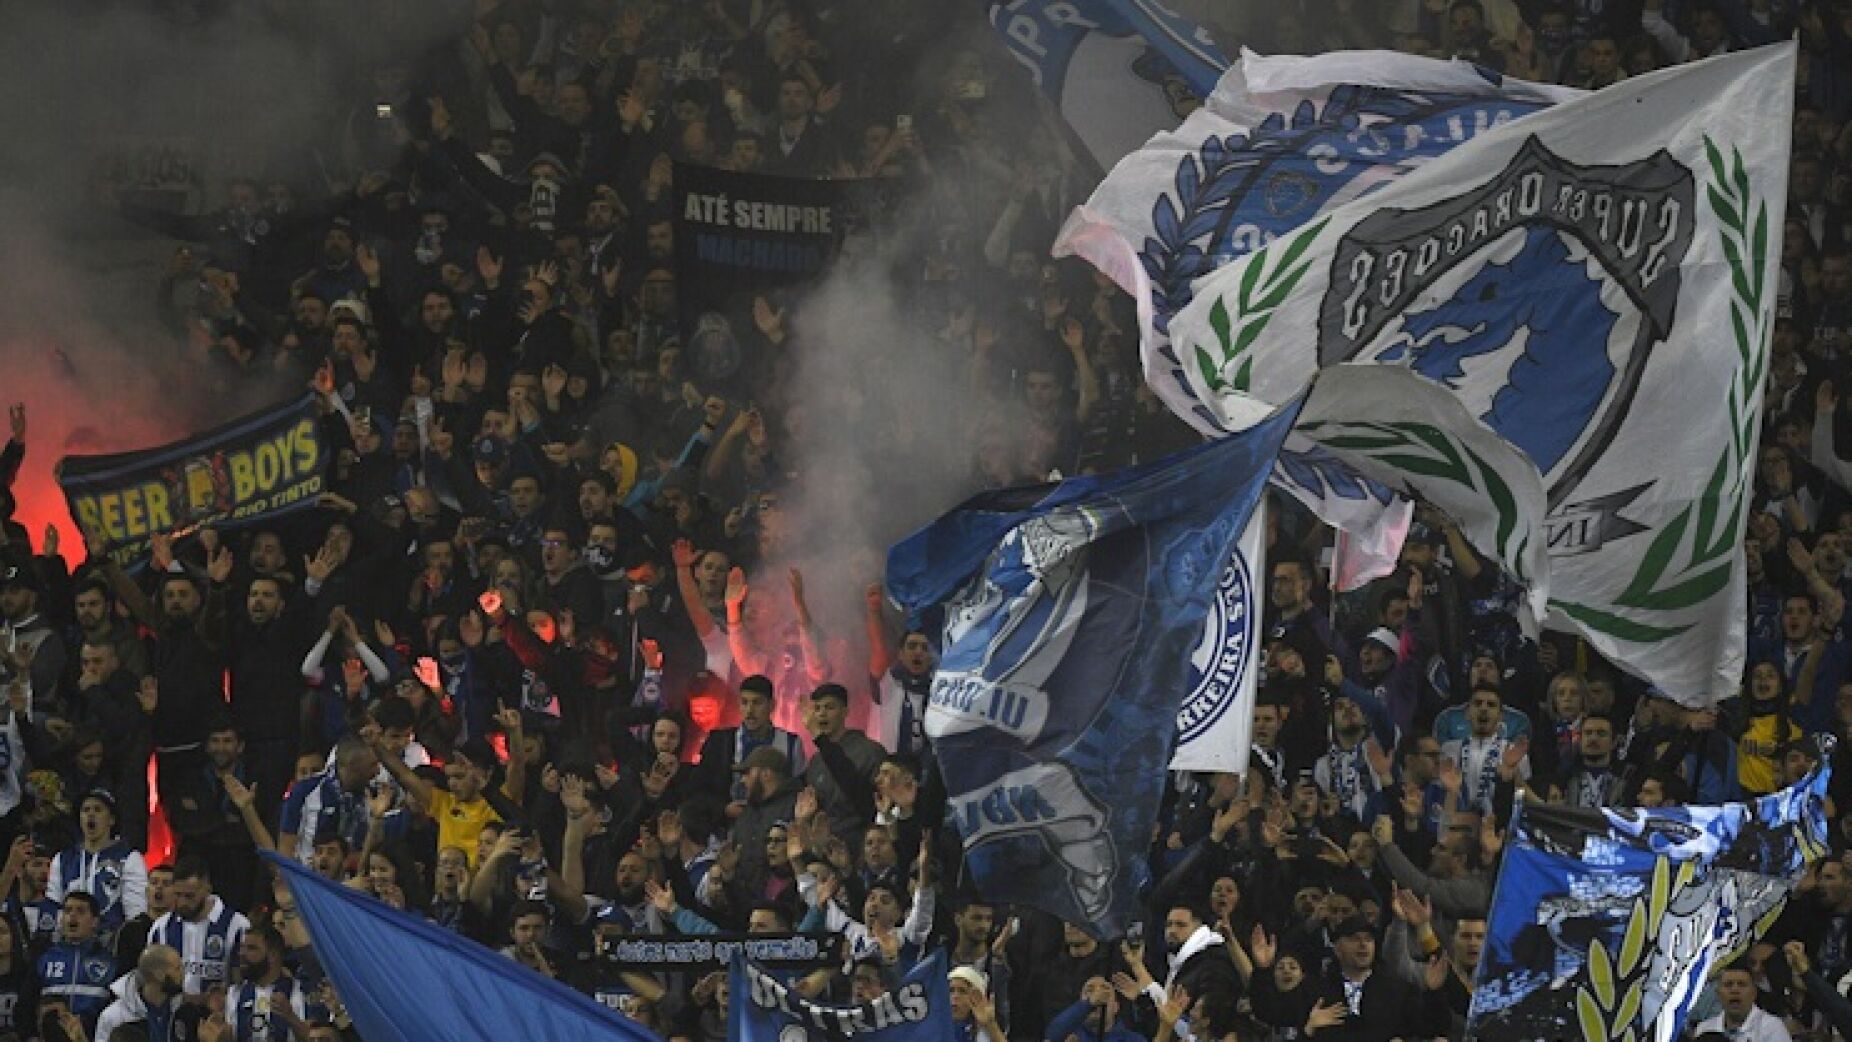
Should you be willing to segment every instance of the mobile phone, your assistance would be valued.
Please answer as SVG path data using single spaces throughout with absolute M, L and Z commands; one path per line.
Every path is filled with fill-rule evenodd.
M 906 133 L 911 131 L 913 126 L 913 117 L 909 114 L 896 115 L 895 124 L 895 130 L 899 133 Z
M 375 107 L 376 118 L 383 120 L 389 120 L 393 118 L 394 114 L 393 106 L 388 103 L 378 103 Z
M 1145 927 L 1143 921 L 1134 921 L 1127 926 L 1125 938 L 1127 944 L 1137 947 L 1144 945 Z

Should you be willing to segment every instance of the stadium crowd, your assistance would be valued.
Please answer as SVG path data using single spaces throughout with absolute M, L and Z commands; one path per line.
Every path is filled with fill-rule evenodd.
M 798 982 L 821 1002 L 868 999 L 935 947 L 948 951 L 955 1018 L 969 1040 L 1459 1040 L 1514 791 L 1573 806 L 1707 804 L 1773 791 L 1814 765 L 1814 732 L 1839 736 L 1833 804 L 1852 812 L 1852 657 L 1844 616 L 1852 582 L 1852 420 L 1839 403 L 1852 334 L 1852 6 L 1842 0 L 1354 0 L 1194 5 L 1223 45 L 1283 54 L 1369 45 L 1470 58 L 1517 76 L 1583 86 L 1800 33 L 1803 61 L 1778 319 L 1747 554 L 1752 661 L 1740 697 L 1699 712 L 1657 695 L 1566 636 L 1526 641 L 1514 621 L 1518 590 L 1440 515 L 1422 510 L 1394 575 L 1334 601 L 1320 563 L 1332 534 L 1288 501 L 1271 510 L 1265 658 L 1249 775 L 1176 776 L 1149 854 L 1148 920 L 1132 936 L 1103 940 L 1032 909 L 995 906 L 966 879 L 923 725 L 933 637 L 905 627 L 882 599 L 871 546 L 817 546 L 789 502 L 808 479 L 797 436 L 835 419 L 795 377 L 804 295 L 760 299 L 734 366 L 681 344 L 670 194 L 674 162 L 786 175 L 954 185 L 877 216 L 891 241 L 911 243 L 886 271 L 948 371 L 970 373 L 965 416 L 859 416 L 871 460 L 938 427 L 975 431 L 967 489 L 1121 466 L 1192 438 L 1139 384 L 1132 304 L 1100 276 L 1046 259 L 1056 228 L 1091 180 L 973 9 L 907 0 L 481 0 L 439 47 L 377 59 L 354 108 L 329 119 L 348 186 L 332 195 L 289 172 L 231 183 L 218 210 L 182 217 L 121 202 L 126 217 L 185 240 L 158 289 L 157 315 L 217 395 L 244 400 L 313 391 L 336 459 L 320 506 L 269 525 L 161 536 L 139 576 L 107 563 L 104 534 L 76 541 L 0 525 L 0 812 L 0 1037 L 325 1042 L 356 1037 L 288 895 L 256 855 L 266 848 L 571 985 L 674 1040 L 726 1037 L 724 974 L 650 973 L 611 956 L 634 935 L 814 931 L 841 935 L 840 951 Z M 1852 1034 L 1852 814 L 1767 939 L 1722 976 L 1692 1034 L 1764 1041 Z M 16 405 L 0 478 L 41 451 Z M 832 560 L 827 590 L 794 565 Z

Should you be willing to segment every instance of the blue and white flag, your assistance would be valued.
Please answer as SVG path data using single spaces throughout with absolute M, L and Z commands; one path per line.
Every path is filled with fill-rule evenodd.
M 1200 110 L 1119 162 L 1090 200 L 1072 214 L 1054 248 L 1055 255 L 1085 257 L 1133 297 L 1137 305 L 1145 379 L 1174 412 L 1208 436 L 1236 428 L 1196 399 L 1185 367 L 1198 364 L 1172 346 L 1170 320 L 1191 301 L 1195 280 L 1400 177 L 1486 131 L 1580 94 L 1576 91 L 1508 79 L 1465 61 L 1441 61 L 1388 52 L 1339 52 L 1313 57 L 1261 56 L 1245 51 Z M 1393 567 L 1410 516 L 1407 503 L 1295 438 L 1274 481 L 1327 523 L 1353 534 L 1348 575 L 1384 574 Z M 1227 378 L 1244 386 L 1255 374 L 1236 369 Z
M 945 1042 L 956 1035 L 950 1004 L 946 955 L 942 948 L 915 966 L 895 988 L 870 1002 L 845 1007 L 825 1006 L 809 1001 L 776 975 L 741 955 L 735 956 L 730 971 L 728 1038 L 734 1042 L 839 1042 L 846 1039 L 873 1042 Z
M 1364 197 L 1334 208 L 1189 284 L 1190 302 L 1168 314 L 1169 360 L 1147 357 L 1148 377 L 1178 411 L 1209 431 L 1240 429 L 1300 392 L 1313 374 L 1335 367 L 1386 366 L 1410 371 L 1459 400 L 1471 415 L 1518 449 L 1544 480 L 1551 624 L 1580 633 L 1603 655 L 1691 707 L 1738 694 L 1746 642 L 1743 534 L 1753 484 L 1779 278 L 1791 135 L 1782 126 L 1792 106 L 1796 48 L 1786 43 L 1656 71 L 1490 128 Z M 1297 164 L 1316 172 L 1323 148 L 1303 142 Z M 1522 574 L 1507 556 L 1485 551 L 1513 574 Z M 1159 224 L 1169 228 L 1176 214 L 1166 199 Z M 1389 464 L 1387 439 L 1370 454 Z
M 644 1026 L 479 944 L 315 874 L 296 863 L 267 852 L 266 859 L 286 880 L 311 936 L 317 959 L 333 982 L 361 1037 L 371 1042 L 503 1042 L 513 1039 L 556 1040 L 603 1038 L 661 1042 Z
M 1229 62 L 1204 29 L 1151 0 L 1012 0 L 991 3 L 990 19 L 1012 56 L 1018 59 L 1104 170 L 1144 143 L 1153 134 L 1173 127 L 1212 91 Z
M 1230 554 L 1262 494 L 1274 458 L 1300 409 L 1296 400 L 1244 433 L 1120 472 L 980 494 L 890 550 L 887 578 L 894 601 L 914 612 L 944 605 L 943 655 L 933 682 L 926 725 L 947 786 L 950 819 L 960 831 L 977 886 L 997 902 L 1033 906 L 1112 938 L 1138 914 L 1134 865 L 1149 844 L 1192 657 Z
M 1171 770 L 1246 774 L 1251 752 L 1252 721 L 1261 646 L 1260 626 L 1266 580 L 1266 512 L 1264 499 L 1255 509 L 1220 578 L 1197 645 L 1191 655 L 1187 690 L 1177 714 L 1177 744 L 1170 766 Z
M 1672 1042 L 1708 979 L 1758 940 L 1774 922 L 1809 863 L 1828 852 L 1824 800 L 1831 769 L 1823 766 L 1801 783 L 1750 803 L 1653 809 L 1629 808 L 1583 809 L 1520 801 L 1507 840 L 1476 978 L 1467 1036 L 1486 1042 L 1550 1039 L 1602 1042 L 1626 1038 Z

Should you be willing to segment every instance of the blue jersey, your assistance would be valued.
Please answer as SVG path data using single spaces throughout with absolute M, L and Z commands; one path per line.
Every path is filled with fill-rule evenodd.
M 116 978 L 116 963 L 112 954 L 100 944 L 93 941 L 82 945 L 60 943 L 47 950 L 36 962 L 41 995 L 65 1000 L 72 1012 L 82 1019 L 87 1029 L 94 1030 L 98 1016 L 114 998 L 109 986 Z

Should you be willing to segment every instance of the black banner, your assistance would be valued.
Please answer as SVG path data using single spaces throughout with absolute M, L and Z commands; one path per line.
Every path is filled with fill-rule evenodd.
M 324 487 L 323 472 L 329 455 L 321 440 L 311 397 L 306 397 L 239 419 L 201 435 L 156 448 L 104 456 L 66 457 L 59 463 L 58 476 L 73 515 L 82 527 L 102 533 L 109 541 L 109 556 L 129 570 L 145 564 L 154 533 L 208 527 L 223 530 L 315 506 Z
M 703 387 L 729 380 L 738 372 L 743 358 L 741 347 L 753 326 L 754 297 L 812 280 L 829 265 L 851 220 L 845 202 L 851 182 L 774 177 L 677 164 L 674 170 L 676 287 L 682 327 L 683 358 L 696 382 Z
M 686 937 L 627 937 L 617 940 L 601 952 L 605 958 L 624 968 L 646 971 L 690 971 L 701 973 L 726 970 L 736 952 L 742 951 L 755 963 L 774 968 L 808 969 L 836 958 L 839 938 L 835 935 L 795 933 L 761 934 L 721 933 Z

